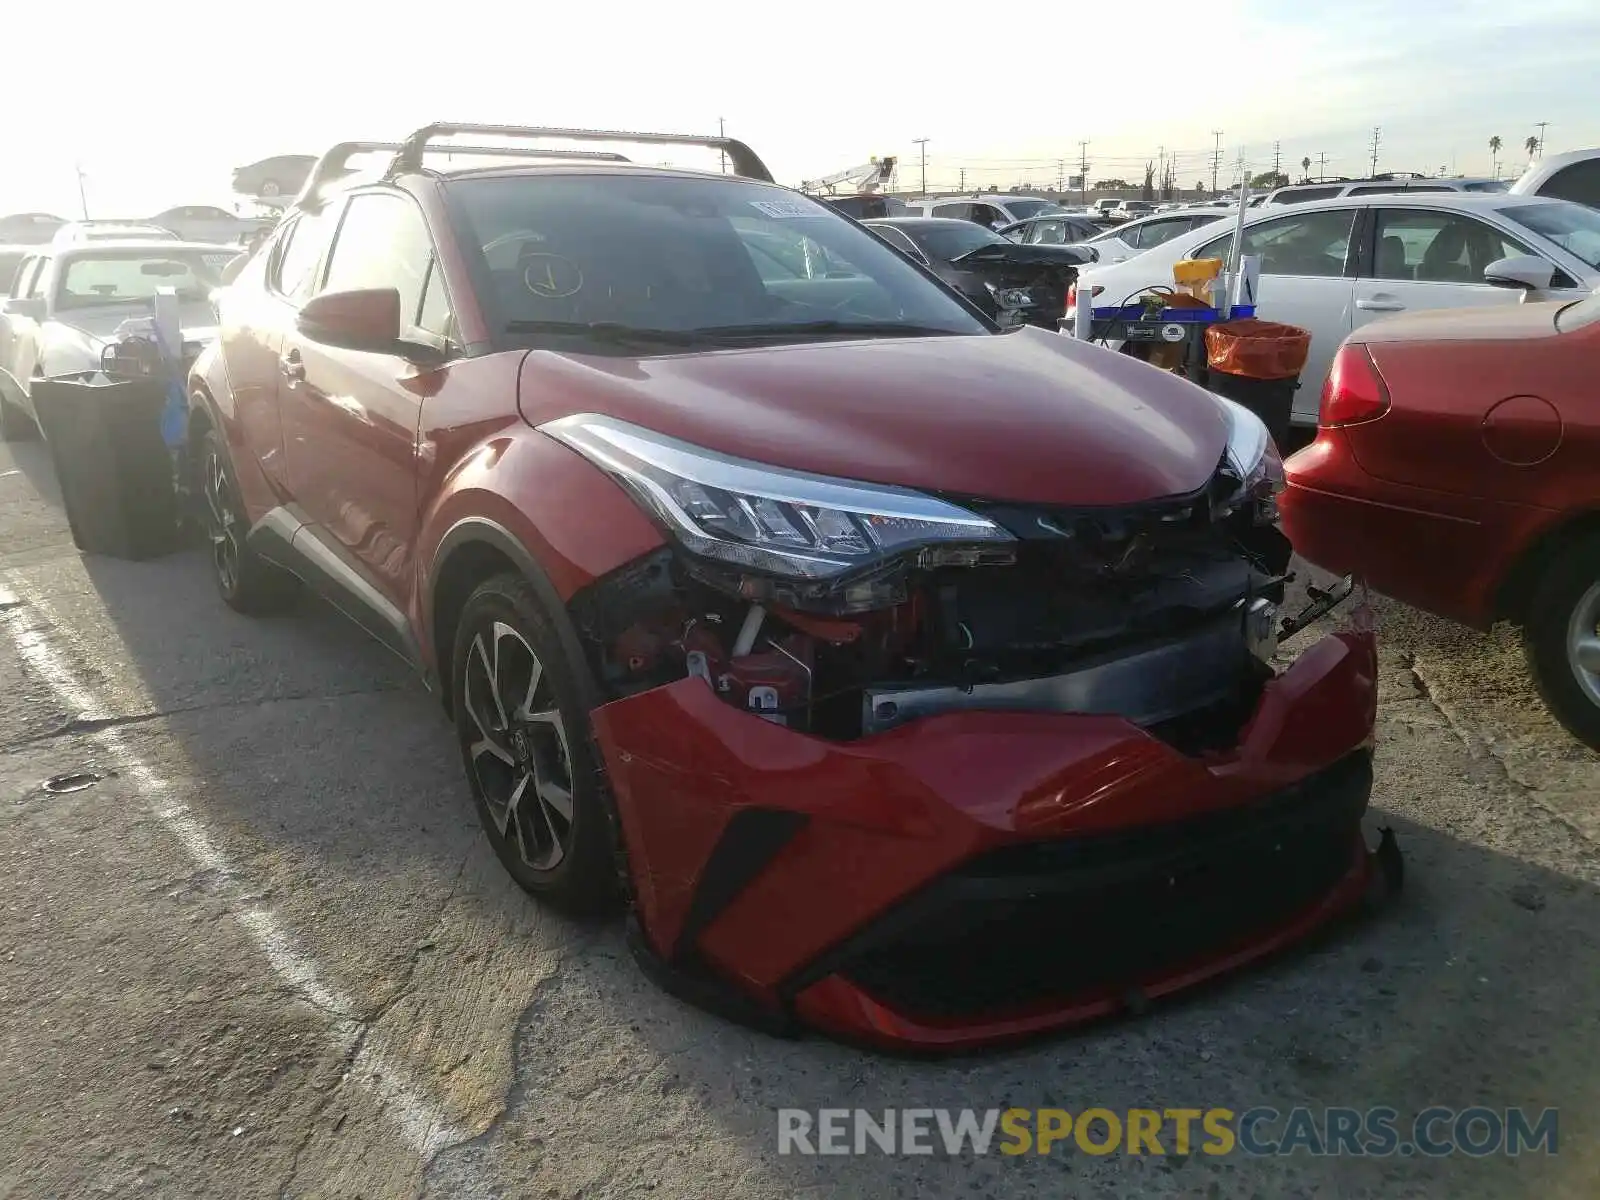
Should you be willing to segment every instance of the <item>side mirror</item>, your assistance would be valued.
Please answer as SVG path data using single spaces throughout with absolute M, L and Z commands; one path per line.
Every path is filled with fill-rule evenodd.
M 296 322 L 298 331 L 314 341 L 351 350 L 396 354 L 404 353 L 400 340 L 400 299 L 397 289 L 382 288 L 330 292 L 311 298 L 299 311 Z
M 4 310 L 6 314 L 40 322 L 47 318 L 45 297 L 30 297 L 28 298 L 12 298 L 4 300 Z
M 1484 268 L 1484 278 L 1486 282 L 1499 286 L 1518 288 L 1527 291 L 1542 291 L 1550 288 L 1555 272 L 1554 265 L 1539 257 L 1530 255 L 1518 255 L 1496 260 Z

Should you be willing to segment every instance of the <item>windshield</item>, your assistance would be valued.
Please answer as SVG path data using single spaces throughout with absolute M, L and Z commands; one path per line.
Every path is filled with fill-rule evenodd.
M 1016 220 L 1022 220 L 1048 212 L 1057 212 L 1062 211 L 1057 204 L 1043 200 L 1013 200 L 1006 202 L 1006 206 Z
M 968 308 L 869 232 L 817 201 L 777 187 L 735 179 L 616 174 L 513 176 L 456 180 L 449 187 L 450 204 L 464 244 L 481 248 L 474 266 L 490 320 L 512 337 L 525 340 L 566 332 L 592 334 L 598 342 L 626 331 L 687 334 L 737 330 L 806 339 L 845 333 L 852 324 L 875 335 L 933 333 L 970 334 L 991 332 Z
M 1465 185 L 1463 190 L 1468 192 L 1499 193 L 1510 192 L 1510 183 L 1503 180 L 1494 181 L 1482 181 L 1469 183 Z
M 932 257 L 949 261 L 982 247 L 995 244 L 1007 245 L 1010 241 L 998 233 L 976 223 L 961 221 L 951 221 L 944 224 L 912 225 L 899 227 Z
M 1544 202 L 1506 207 L 1498 210 L 1500 215 L 1556 244 L 1592 268 L 1600 269 L 1600 211 L 1573 202 L 1553 200 Z
M 169 252 L 146 251 L 135 254 L 111 254 L 74 257 L 66 263 L 57 292 L 56 309 L 63 310 L 144 301 L 152 298 L 160 287 L 175 287 L 181 300 L 205 300 L 220 283 L 222 269 L 238 255 L 228 252 L 204 252 L 196 250 L 176 250 Z

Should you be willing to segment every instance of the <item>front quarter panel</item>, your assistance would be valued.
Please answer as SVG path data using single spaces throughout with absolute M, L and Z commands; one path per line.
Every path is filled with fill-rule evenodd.
M 437 662 L 432 643 L 433 589 L 441 564 L 441 543 L 463 521 L 502 531 L 527 554 L 562 603 L 597 578 L 662 545 L 662 534 L 617 484 L 575 452 L 530 426 L 516 410 L 516 387 L 521 355 L 500 353 L 452 366 L 449 386 L 424 401 L 420 456 L 422 513 L 417 551 L 418 582 L 412 616 L 429 663 Z

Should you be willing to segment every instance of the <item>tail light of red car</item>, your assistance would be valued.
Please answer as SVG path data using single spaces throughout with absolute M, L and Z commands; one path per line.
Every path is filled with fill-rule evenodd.
M 1065 308 L 1070 312 L 1075 311 L 1078 293 L 1078 284 L 1074 282 L 1068 286 L 1065 298 Z M 1091 301 L 1105 291 L 1103 286 L 1090 285 L 1090 292 Z
M 1362 344 L 1346 344 L 1338 351 L 1324 385 L 1320 402 L 1319 425 L 1326 427 L 1343 426 L 1366 422 L 1378 418 L 1389 410 L 1391 401 L 1388 389 L 1367 347 Z

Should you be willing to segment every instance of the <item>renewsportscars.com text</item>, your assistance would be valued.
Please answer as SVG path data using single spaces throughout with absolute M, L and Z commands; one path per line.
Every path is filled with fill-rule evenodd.
M 1556 1154 L 1558 1150 L 1558 1109 L 1428 1107 L 1407 1116 L 1390 1107 L 1276 1108 L 1260 1106 L 1237 1111 L 1225 1108 L 1112 1109 L 1096 1107 L 1074 1112 L 1062 1109 L 778 1109 L 778 1152 L 785 1155 L 960 1155 L 964 1154 L 1041 1155 L 1065 1152 L 1090 1154 L 1207 1155 L 1412 1156 Z

